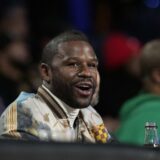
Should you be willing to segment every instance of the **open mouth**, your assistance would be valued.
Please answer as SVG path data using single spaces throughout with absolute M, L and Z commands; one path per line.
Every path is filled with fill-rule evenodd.
M 91 83 L 80 83 L 75 86 L 76 90 L 77 91 L 79 95 L 87 97 L 91 95 L 92 93 L 92 88 L 93 88 Z

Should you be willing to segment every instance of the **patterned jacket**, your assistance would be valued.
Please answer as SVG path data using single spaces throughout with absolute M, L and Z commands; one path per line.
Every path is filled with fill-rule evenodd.
M 111 137 L 108 132 L 104 125 L 102 120 L 99 114 L 90 106 L 84 109 L 81 109 L 75 121 L 75 127 L 74 131 L 70 128 L 67 116 L 62 108 L 56 100 L 47 92 L 43 86 L 39 88 L 37 94 L 22 92 L 20 94 L 16 100 L 8 106 L 8 107 L 3 113 L 0 118 L 0 136 L 18 139 L 33 140 L 55 141 L 82 142 L 93 142 L 91 143 L 100 142 L 105 143 L 110 141 Z M 76 135 L 75 133 L 76 130 Z

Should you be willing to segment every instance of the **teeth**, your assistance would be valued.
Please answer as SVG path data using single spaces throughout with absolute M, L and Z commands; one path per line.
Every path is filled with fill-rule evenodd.
M 89 86 L 85 85 L 81 86 L 79 87 L 89 88 Z
M 91 84 L 85 83 L 80 83 L 82 84 L 78 84 L 77 87 L 82 90 L 88 90 L 92 88 Z
M 83 90 L 87 90 L 91 88 L 88 86 L 79 86 L 79 88 Z

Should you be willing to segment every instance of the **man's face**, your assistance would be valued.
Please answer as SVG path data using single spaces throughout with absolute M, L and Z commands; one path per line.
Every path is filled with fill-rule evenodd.
M 98 70 L 97 71 L 98 62 L 97 58 L 92 48 L 89 43 L 82 41 L 68 41 L 70 42 L 65 42 L 58 45 L 58 53 L 53 59 L 51 66 L 51 77 L 50 75 L 51 83 L 51 90 L 53 94 L 54 94 L 67 104 L 72 107 L 75 108 L 84 108 L 88 106 L 89 106 L 97 84 L 96 81 Z

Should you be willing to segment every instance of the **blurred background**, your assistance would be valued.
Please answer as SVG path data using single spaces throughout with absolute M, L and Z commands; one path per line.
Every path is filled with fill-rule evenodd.
M 101 76 L 101 81 L 100 100 L 99 104 L 95 107 L 104 119 L 109 130 L 114 131 L 118 125 L 119 111 L 123 102 L 137 94 L 141 87 L 141 82 L 139 78 L 139 68 L 138 64 L 139 58 L 139 52 L 142 46 L 147 42 L 153 39 L 160 37 L 160 0 L 0 0 L 0 112 L 2 112 L 7 105 L 13 101 L 22 90 L 30 92 L 35 92 L 37 88 L 41 83 L 40 76 L 38 72 L 38 65 L 43 47 L 53 37 L 66 30 L 73 29 L 78 29 L 86 33 L 90 40 L 94 48 L 99 59 L 99 69 Z

